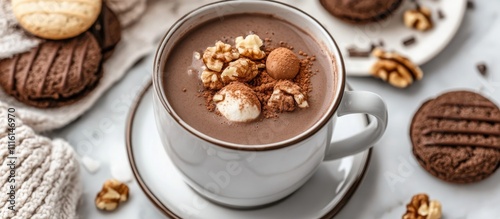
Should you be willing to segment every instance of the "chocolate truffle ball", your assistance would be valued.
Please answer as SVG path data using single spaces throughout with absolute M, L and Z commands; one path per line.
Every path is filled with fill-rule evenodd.
M 296 76 L 299 71 L 300 67 L 300 60 L 291 50 L 286 48 L 281 47 L 272 51 L 268 56 L 266 62 L 266 69 L 268 74 L 275 79 L 279 80 L 284 79 L 292 79 Z

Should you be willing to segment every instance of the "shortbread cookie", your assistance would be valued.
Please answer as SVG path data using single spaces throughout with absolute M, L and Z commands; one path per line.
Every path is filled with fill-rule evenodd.
M 456 183 L 469 183 L 482 180 L 493 174 L 500 164 L 500 110 L 494 103 L 479 94 L 467 91 L 456 91 L 444 94 L 423 104 L 414 116 L 411 126 L 410 134 L 413 147 L 413 152 L 421 166 L 433 175 L 445 181 Z
M 101 50 L 97 41 L 91 33 L 87 32 L 77 37 L 68 40 L 54 41 L 47 41 L 29 52 L 17 55 L 9 59 L 0 60 L 0 85 L 6 92 L 25 104 L 41 108 L 57 107 L 70 104 L 80 99 L 93 89 L 102 75 L 101 70 Z
M 12 7 L 14 14 L 22 27 L 34 35 L 47 39 L 59 40 L 74 37 L 88 30 L 97 19 L 101 10 L 102 4 L 101 0 L 21 0 L 12 0 Z

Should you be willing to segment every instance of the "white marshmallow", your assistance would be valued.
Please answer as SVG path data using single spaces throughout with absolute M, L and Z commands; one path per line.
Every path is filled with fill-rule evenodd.
M 226 89 L 223 89 L 214 96 L 214 100 L 216 103 L 217 110 L 226 118 L 231 121 L 236 122 L 248 122 L 256 119 L 261 113 L 260 104 L 256 104 L 251 100 L 258 100 L 254 94 L 249 94 L 254 96 L 245 95 L 245 93 L 239 90 L 234 91 Z

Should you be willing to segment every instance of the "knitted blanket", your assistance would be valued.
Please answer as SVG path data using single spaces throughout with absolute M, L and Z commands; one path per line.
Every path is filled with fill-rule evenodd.
M 18 118 L 14 108 L 8 108 L 6 104 L 0 103 L 0 218 L 24 219 L 29 218 L 77 218 L 76 209 L 81 192 L 81 187 L 79 177 L 79 165 L 74 150 L 64 141 L 59 139 L 53 140 L 38 135 Z
M 10 0 L 0 0 L 0 59 L 7 58 L 19 53 L 27 51 L 32 48 L 37 46 L 41 40 L 24 32 L 18 25 L 17 21 L 14 15 L 13 16 Z

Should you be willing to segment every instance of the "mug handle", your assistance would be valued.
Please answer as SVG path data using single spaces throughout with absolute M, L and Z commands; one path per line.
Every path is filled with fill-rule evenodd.
M 371 92 L 361 91 L 344 91 L 344 95 L 336 113 L 339 117 L 350 114 L 360 113 L 364 113 L 375 117 L 375 120 L 371 119 L 369 125 L 361 132 L 348 138 L 337 141 L 331 142 L 325 155 L 324 161 L 332 160 L 358 153 L 370 147 L 379 140 L 385 131 L 388 121 L 387 108 L 385 103 L 380 96 Z

